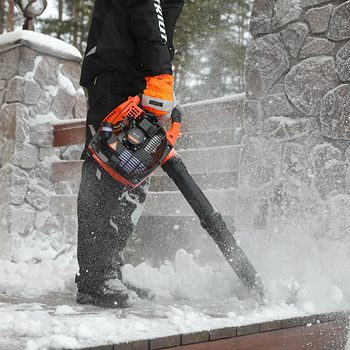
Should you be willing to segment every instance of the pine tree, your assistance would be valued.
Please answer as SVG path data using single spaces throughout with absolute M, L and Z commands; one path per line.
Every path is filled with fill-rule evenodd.
M 91 18 L 94 1 L 92 0 L 57 0 L 57 17 L 52 17 L 44 19 L 37 19 L 41 26 L 41 32 L 61 39 L 73 45 L 79 49 L 82 55 L 85 49 L 87 39 L 88 29 L 90 25 Z
M 181 103 L 219 97 L 244 91 L 244 66 L 245 50 L 250 39 L 248 23 L 252 1 L 238 0 L 234 1 L 220 0 L 189 0 L 186 4 L 179 20 L 175 37 L 177 51 L 174 62 L 176 78 L 176 84 L 177 97 Z
M 15 11 L 14 13 L 15 4 L 14 0 L 0 0 L 0 34 L 2 34 L 5 32 L 13 31 L 14 30 L 15 22 Z

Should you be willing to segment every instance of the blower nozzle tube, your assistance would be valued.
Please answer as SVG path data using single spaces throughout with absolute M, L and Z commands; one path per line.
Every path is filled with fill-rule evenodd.
M 265 296 L 263 284 L 255 269 L 243 251 L 238 245 L 235 239 L 229 230 L 220 213 L 213 207 L 187 170 L 180 157 L 178 155 L 171 158 L 162 165 L 162 169 L 171 177 L 200 220 L 201 225 L 213 239 L 228 262 L 247 289 L 255 295 L 261 303 Z

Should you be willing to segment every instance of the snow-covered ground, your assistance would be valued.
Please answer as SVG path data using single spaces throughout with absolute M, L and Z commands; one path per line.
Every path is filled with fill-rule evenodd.
M 71 251 L 63 253 L 54 259 L 38 261 L 33 260 L 13 262 L 0 259 L 0 349 L 12 350 L 17 349 L 44 349 L 81 348 L 107 344 L 116 344 L 134 340 L 154 338 L 231 326 L 236 326 L 325 312 L 342 310 L 350 308 L 349 296 L 332 282 L 332 278 L 321 272 L 313 280 L 300 282 L 292 278 L 285 280 L 275 280 L 272 276 L 266 284 L 268 299 L 265 305 L 260 305 L 246 295 L 237 278 L 225 262 L 199 263 L 199 250 L 189 254 L 183 249 L 177 250 L 174 262 L 166 261 L 158 268 L 153 268 L 144 263 L 138 266 L 124 265 L 124 277 L 129 281 L 155 290 L 157 296 L 154 301 L 139 300 L 132 308 L 111 310 L 79 305 L 75 303 L 75 291 L 74 276 L 77 270 L 74 246 Z M 295 291 L 296 297 L 293 304 L 285 302 L 291 290 Z M 30 257 L 31 253 L 23 249 L 22 257 Z

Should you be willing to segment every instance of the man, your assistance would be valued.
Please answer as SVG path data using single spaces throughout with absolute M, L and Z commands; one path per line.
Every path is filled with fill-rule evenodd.
M 87 147 L 92 137 L 100 127 L 103 120 L 108 114 L 127 99 L 143 92 L 142 101 L 143 107 L 161 117 L 169 115 L 174 107 L 172 66 L 171 61 L 174 55 L 173 38 L 175 24 L 184 5 L 184 0 L 108 0 L 98 0 L 95 4 L 81 75 L 81 85 L 87 88 L 89 100 L 89 107 L 86 126 L 86 144 L 82 156 L 84 161 L 78 199 L 78 252 L 79 274 L 75 277 L 78 288 L 77 303 L 89 304 L 105 307 L 128 307 L 140 296 L 147 296 L 147 291 L 123 284 L 121 271 L 122 263 L 120 253 L 124 248 L 142 212 L 149 184 L 145 181 L 132 190 L 113 178 L 90 157 L 87 151 Z

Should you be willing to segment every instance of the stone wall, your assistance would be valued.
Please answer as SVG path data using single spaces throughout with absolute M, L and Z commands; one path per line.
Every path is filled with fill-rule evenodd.
M 82 118 L 86 116 L 86 100 L 82 89 L 79 84 L 81 56 L 78 50 L 59 40 L 37 33 L 25 31 L 4 34 L 0 36 L 0 205 L 0 254 L 5 258 L 18 260 L 36 258 L 40 259 L 45 252 L 50 256 L 75 239 L 76 219 L 67 220 L 51 214 L 51 199 L 61 191 L 60 185 L 51 181 L 52 163 L 72 154 L 75 158 L 79 152 L 73 150 L 53 148 L 53 123 L 58 123 L 64 119 Z M 24 248 L 32 247 L 31 253 L 37 251 L 38 256 L 33 256 Z
M 265 232 L 265 237 L 272 237 L 274 233 L 300 232 L 309 236 L 340 238 L 348 235 L 350 227 L 350 60 L 350 1 L 304 0 L 254 0 L 250 25 L 253 38 L 246 55 L 246 100 L 244 110 L 245 135 L 240 166 L 239 188 L 236 211 L 236 228 L 242 232 Z

